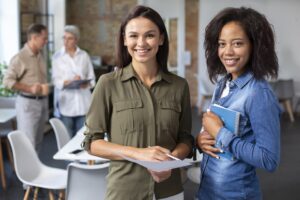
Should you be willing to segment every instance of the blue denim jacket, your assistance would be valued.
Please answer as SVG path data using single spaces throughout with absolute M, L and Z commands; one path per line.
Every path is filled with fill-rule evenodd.
M 223 158 L 217 159 L 204 154 L 201 166 L 201 182 L 198 193 L 199 200 L 238 199 L 262 199 L 262 196 L 257 176 L 255 171 L 256 167 L 264 169 L 271 172 L 277 168 L 280 158 L 280 118 L 281 110 L 278 101 L 266 80 L 256 80 L 251 72 L 247 71 L 235 80 L 231 81 L 229 94 L 222 98 L 220 98 L 227 79 L 229 77 L 225 77 L 219 81 L 213 95 L 212 102 L 237 111 L 241 113 L 238 136 L 232 133 L 224 127 L 220 130 L 216 138 L 216 143 L 224 148 L 223 149 L 232 153 L 236 159 L 230 160 Z

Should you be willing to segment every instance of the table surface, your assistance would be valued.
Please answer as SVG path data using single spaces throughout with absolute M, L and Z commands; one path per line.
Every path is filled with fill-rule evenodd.
M 54 159 L 59 160 L 79 161 L 96 161 L 105 162 L 110 160 L 108 159 L 90 155 L 87 151 L 83 150 L 80 152 L 75 154 L 70 152 L 81 149 L 81 144 L 84 138 L 84 134 L 85 127 L 82 127 L 73 138 L 56 153 L 53 157 Z M 197 163 L 201 161 L 202 159 L 202 154 L 200 154 L 197 150 L 197 156 L 196 160 L 190 159 L 184 159 L 187 161 L 193 163 Z
M 0 123 L 5 123 L 12 119 L 16 117 L 16 111 L 17 110 L 13 109 L 0 108 Z
M 83 133 L 84 133 L 85 127 L 82 127 L 73 138 L 66 144 L 55 154 L 54 154 L 53 158 L 57 160 L 61 160 L 78 161 L 96 161 L 105 162 L 109 160 L 107 159 L 91 155 L 87 152 L 88 151 L 83 150 L 80 152 L 75 154 L 70 152 L 74 152 L 72 151 L 77 150 L 83 149 L 81 148 L 81 144 L 84 138 L 85 137 Z

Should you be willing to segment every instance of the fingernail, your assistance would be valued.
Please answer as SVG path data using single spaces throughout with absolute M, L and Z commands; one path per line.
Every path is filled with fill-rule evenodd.
M 224 153 L 225 152 L 221 149 L 220 148 L 220 153 Z
M 216 159 L 220 159 L 220 157 L 218 156 L 216 156 Z

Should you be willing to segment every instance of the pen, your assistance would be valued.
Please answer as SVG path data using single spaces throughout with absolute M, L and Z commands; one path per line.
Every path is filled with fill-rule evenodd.
M 171 158 L 175 160 L 180 160 L 180 159 L 169 154 L 165 154 L 170 158 Z

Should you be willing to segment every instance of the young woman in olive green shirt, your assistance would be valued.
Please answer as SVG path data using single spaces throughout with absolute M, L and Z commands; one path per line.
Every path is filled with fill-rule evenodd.
M 168 72 L 167 66 L 168 54 L 168 36 L 162 19 L 158 13 L 150 8 L 142 6 L 136 6 L 128 15 L 121 24 L 118 41 L 117 58 L 118 70 L 102 76 L 95 87 L 91 106 L 87 115 L 86 124 L 87 130 L 84 145 L 93 155 L 111 159 L 110 171 L 107 178 L 108 182 L 106 194 L 106 199 L 113 200 L 130 199 L 135 200 L 150 199 L 183 199 L 183 191 L 180 174 L 180 169 L 176 169 L 159 172 L 152 171 L 134 163 L 128 162 L 121 157 L 124 156 L 139 160 L 150 161 L 162 161 L 171 159 L 165 154 L 171 154 L 179 158 L 183 159 L 189 155 L 192 149 L 193 139 L 191 135 L 191 113 L 189 89 L 186 80 Z M 103 140 L 106 132 L 108 136 L 108 141 Z

